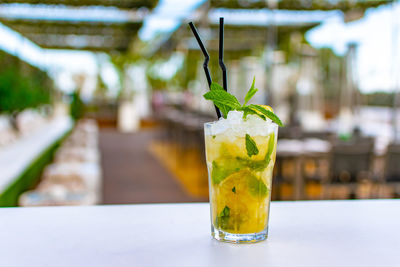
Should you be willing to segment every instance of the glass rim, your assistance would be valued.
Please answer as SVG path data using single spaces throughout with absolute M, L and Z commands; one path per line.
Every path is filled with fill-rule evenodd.
M 209 126 L 207 125 L 212 125 L 220 121 L 218 120 L 214 121 L 208 122 L 203 123 L 204 127 Z M 270 119 L 270 124 L 272 124 L 274 126 L 278 126 L 279 129 L 279 125 L 273 121 L 271 120 Z M 267 123 L 266 121 L 263 122 Z

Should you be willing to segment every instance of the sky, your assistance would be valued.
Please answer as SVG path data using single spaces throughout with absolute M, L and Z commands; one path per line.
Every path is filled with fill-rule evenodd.
M 317 12 L 308 15 L 279 12 L 280 20 L 292 22 L 307 20 L 323 20 L 322 24 L 307 33 L 306 38 L 314 47 L 330 47 L 339 55 L 346 54 L 348 43 L 355 42 L 358 46 L 356 61 L 358 78 L 361 91 L 368 93 L 379 90 L 392 91 L 395 83 L 393 73 L 399 73 L 393 62 L 400 62 L 399 52 L 394 48 L 399 46 L 400 30 L 395 31 L 394 24 L 400 29 L 400 20 L 395 18 L 400 16 L 400 4 L 396 3 L 395 8 L 385 6 L 368 10 L 362 19 L 348 23 L 343 23 L 343 15 L 339 12 L 331 12 L 322 14 Z M 67 92 L 73 89 L 74 83 L 71 77 L 73 73 L 86 73 L 90 76 L 96 76 L 100 64 L 102 76 L 111 87 L 115 87 L 117 82 L 116 73 L 107 62 L 107 55 L 96 56 L 92 53 L 83 51 L 49 50 L 42 49 L 15 32 L 0 24 L 0 48 L 50 72 L 61 89 Z M 182 19 L 189 17 L 192 13 L 204 0 L 160 0 L 158 6 L 145 18 L 143 26 L 139 33 L 139 37 L 144 40 L 150 40 L 158 34 L 171 32 L 179 26 Z M 253 12 L 249 15 L 235 13 L 231 18 L 227 17 L 226 22 L 233 21 L 264 23 L 268 20 L 268 12 Z M 105 17 L 110 20 L 117 18 L 121 20 L 128 19 L 126 14 L 114 11 L 105 16 L 100 9 L 93 13 L 88 19 L 96 20 Z M 0 14 L 12 16 L 28 16 L 29 12 L 25 10 L 20 11 L 0 8 Z M 222 14 L 224 10 L 217 10 L 210 15 L 210 19 L 216 19 Z M 75 20 L 79 14 L 61 13 L 59 15 Z M 42 10 L 42 16 L 54 16 L 58 14 L 45 15 L 48 11 Z
M 357 43 L 357 48 L 356 62 L 358 73 L 358 78 L 362 91 L 367 92 L 372 92 L 380 89 L 384 91 L 392 91 L 396 81 L 392 78 L 400 75 L 399 64 L 392 64 L 400 61 L 400 19 L 400 3 L 398 2 L 393 8 L 389 5 L 368 10 L 363 18 L 349 23 L 344 23 L 340 17 L 332 17 L 317 27 L 308 32 L 306 37 L 311 44 L 315 47 L 330 47 L 339 55 L 345 55 L 348 43 Z M 392 74 L 397 72 L 397 75 Z
M 143 27 L 139 33 L 140 38 L 144 40 L 149 40 L 159 33 L 170 32 L 179 27 L 181 20 L 187 18 L 191 13 L 195 9 L 206 0 L 160 0 L 157 6 L 150 15 L 146 18 L 144 22 Z

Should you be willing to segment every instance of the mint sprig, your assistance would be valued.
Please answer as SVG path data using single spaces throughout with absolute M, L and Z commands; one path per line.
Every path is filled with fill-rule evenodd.
M 210 100 L 214 102 L 215 106 L 219 108 L 225 119 L 229 112 L 235 110 L 239 111 L 243 111 L 243 118 L 246 119 L 248 115 L 256 115 L 265 121 L 267 117 L 277 124 L 282 127 L 283 124 L 277 115 L 261 106 L 252 104 L 248 105 L 247 104 L 250 100 L 256 93 L 258 90 L 255 86 L 255 78 L 254 76 L 252 84 L 245 97 L 245 101 L 242 106 L 235 96 L 225 91 L 219 84 L 214 82 L 211 84 L 210 91 L 203 95 L 206 100 Z
M 218 84 L 214 82 L 211 85 L 211 90 L 205 94 L 203 95 L 205 99 L 213 101 L 214 103 L 220 110 L 223 114 L 224 118 L 226 118 L 228 113 L 233 110 L 237 110 L 242 107 L 240 103 L 235 96 L 227 92 Z

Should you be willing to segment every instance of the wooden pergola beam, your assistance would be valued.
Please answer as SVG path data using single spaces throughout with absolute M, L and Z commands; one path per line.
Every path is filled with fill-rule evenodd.
M 105 22 L 95 22 L 81 21 L 77 22 L 71 21 L 65 21 L 21 19 L 0 18 L 0 21 L 9 27 L 23 34 L 52 34 L 67 35 L 71 34 L 78 35 L 100 35 L 115 36 L 136 34 L 143 22 L 129 22 L 125 23 Z
M 27 38 L 41 47 L 49 49 L 71 49 L 95 51 L 103 51 L 107 52 L 114 51 L 127 51 L 132 41 L 136 35 L 143 22 L 109 22 L 69 21 L 47 20 L 19 19 L 6 18 L 2 17 L 0 21 L 12 29 L 20 33 Z
M 371 7 L 376 7 L 385 4 L 392 3 L 394 0 L 339 0 L 335 1 L 321 0 L 291 0 L 285 1 L 281 0 L 277 2 L 276 9 L 293 10 L 338 10 L 347 11 L 351 10 L 358 9 L 364 10 Z M 235 0 L 210 0 L 210 7 L 213 8 L 245 9 L 257 9 L 268 8 L 268 3 L 264 0 L 253 1 Z
M 84 35 L 61 35 L 53 34 L 55 35 L 43 34 L 28 34 L 28 33 L 24 35 L 29 39 L 43 48 L 50 49 L 73 49 L 78 50 L 101 51 L 109 52 L 112 51 L 126 51 L 130 44 L 131 40 L 131 36 L 121 36 L 117 37 L 113 36 L 95 35 L 86 36 Z
M 224 33 L 224 50 L 229 51 L 249 51 L 257 47 L 265 46 L 268 36 L 268 26 L 254 26 L 232 25 L 226 25 Z M 275 25 L 279 41 L 285 36 L 296 31 L 303 33 L 308 30 L 318 25 L 320 23 L 303 23 L 305 24 L 291 25 Z M 190 31 L 184 27 L 179 30 L 171 37 L 170 43 L 170 48 L 176 47 L 182 40 L 186 40 L 187 45 L 191 41 L 193 41 L 193 37 Z M 218 37 L 219 30 L 218 25 L 210 25 L 209 39 L 207 42 L 207 49 L 211 51 L 218 51 L 219 48 Z M 196 50 L 198 48 L 196 43 L 192 42 Z
M 143 16 L 133 17 L 134 11 L 144 7 L 150 9 L 154 8 L 157 4 L 159 0 L 39 0 L 2 0 L 1 4 L 18 3 L 31 4 L 36 7 L 36 4 L 44 5 L 48 5 L 55 9 L 70 7 L 73 11 L 78 7 L 98 6 L 122 9 L 129 9 L 130 14 L 127 15 L 127 21 L 122 21 L 118 19 L 115 21 L 104 20 L 106 21 L 90 20 L 76 20 L 52 18 L 42 18 L 38 19 L 33 16 L 32 18 L 18 18 L 3 14 L 0 18 L 0 22 L 18 32 L 43 48 L 88 50 L 97 51 L 127 51 L 131 45 L 139 30 L 142 25 Z M 125 13 L 129 10 L 124 10 Z
M 145 7 L 151 9 L 157 5 L 158 1 L 156 0 L 2 0 L 1 3 L 14 3 L 33 4 L 56 5 L 75 6 L 73 7 L 80 6 L 111 6 L 119 8 L 128 9 L 138 8 Z

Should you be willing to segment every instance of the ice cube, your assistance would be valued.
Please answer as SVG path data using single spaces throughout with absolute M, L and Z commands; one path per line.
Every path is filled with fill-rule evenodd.
M 255 115 L 248 115 L 246 120 L 243 119 L 243 111 L 230 111 L 228 114 L 227 119 L 221 118 L 216 122 L 212 124 L 211 129 L 211 135 L 224 134 L 228 136 L 226 137 L 233 140 L 238 137 L 242 137 L 248 134 L 252 136 L 267 136 L 274 128 L 272 124 L 272 120 L 266 119 L 266 121 L 262 120 L 259 116 Z
M 227 116 L 227 120 L 231 123 L 232 123 L 236 124 L 241 122 L 242 121 L 243 113 L 242 111 L 230 111 Z

